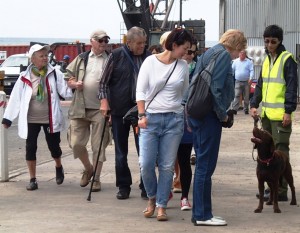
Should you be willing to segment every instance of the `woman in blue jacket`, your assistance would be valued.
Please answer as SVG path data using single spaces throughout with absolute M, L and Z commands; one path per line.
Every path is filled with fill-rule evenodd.
M 192 215 L 192 222 L 196 225 L 218 226 L 227 225 L 226 221 L 219 217 L 215 217 L 212 213 L 211 191 L 212 183 L 211 178 L 216 167 L 218 156 L 222 130 L 222 127 L 231 127 L 229 123 L 230 119 L 228 116 L 227 111 L 234 96 L 234 87 L 231 64 L 232 59 L 237 58 L 240 51 L 246 48 L 246 39 L 241 31 L 232 29 L 225 32 L 220 39 L 219 43 L 208 50 L 198 59 L 194 74 L 199 73 L 208 64 L 215 54 L 219 53 L 217 56 L 216 61 L 212 75 L 210 89 L 213 96 L 213 108 L 211 112 L 206 115 L 202 120 L 190 118 L 190 125 L 194 134 L 194 143 L 196 155 L 196 164 L 194 176 L 193 202 Z

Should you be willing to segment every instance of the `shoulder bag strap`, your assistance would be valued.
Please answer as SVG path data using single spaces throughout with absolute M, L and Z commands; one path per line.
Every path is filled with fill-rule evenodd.
M 57 88 L 57 77 L 57 76 L 55 68 L 53 72 L 54 72 L 55 84 Z M 59 97 L 59 99 L 64 101 L 66 99 L 60 95 L 58 91 L 58 89 L 57 89 L 57 93 Z
M 166 80 L 165 84 L 163 86 L 154 96 L 148 104 L 145 110 L 146 111 L 149 106 L 154 99 L 157 95 L 166 85 L 169 79 L 173 73 L 177 65 L 178 59 L 177 59 L 173 68 L 171 72 Z
M 137 75 L 139 71 L 139 70 L 135 63 L 134 63 L 132 58 L 131 57 L 128 53 L 126 49 L 123 47 L 121 48 L 124 50 L 125 54 L 131 63 L 133 67 L 135 72 L 136 72 Z

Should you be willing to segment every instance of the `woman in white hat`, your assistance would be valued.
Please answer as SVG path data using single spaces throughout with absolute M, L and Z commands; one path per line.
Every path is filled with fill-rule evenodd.
M 63 74 L 48 63 L 48 53 L 50 49 L 49 45 L 44 45 L 34 44 L 30 49 L 28 55 L 32 62 L 25 71 L 21 72 L 19 77 L 13 89 L 6 109 L 3 118 L 2 123 L 5 128 L 9 128 L 15 118 L 19 116 L 18 121 L 18 133 L 21 138 L 26 139 L 26 160 L 29 171 L 30 178 L 30 182 L 26 189 L 30 191 L 38 189 L 38 184 L 36 178 L 36 163 L 37 139 L 41 128 L 43 128 L 48 147 L 55 162 L 56 170 L 56 182 L 58 185 L 63 183 L 64 179 L 64 173 L 61 161 L 62 152 L 60 146 L 60 132 L 64 129 L 65 123 L 60 104 L 60 97 L 72 97 L 72 92 L 68 87 Z

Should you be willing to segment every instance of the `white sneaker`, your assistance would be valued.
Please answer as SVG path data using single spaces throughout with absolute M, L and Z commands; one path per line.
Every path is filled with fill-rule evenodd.
M 187 210 L 191 210 L 192 208 L 187 198 L 183 198 L 181 201 L 181 209 L 182 211 Z
M 227 222 L 223 219 L 220 217 L 214 217 L 210 219 L 205 221 L 197 221 L 197 219 L 194 223 L 194 225 L 199 226 L 226 226 L 227 224 Z

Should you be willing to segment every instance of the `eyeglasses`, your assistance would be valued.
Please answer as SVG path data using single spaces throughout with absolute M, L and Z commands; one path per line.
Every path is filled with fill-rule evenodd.
M 278 43 L 280 41 L 275 40 L 271 40 L 268 39 L 264 40 L 265 45 L 266 44 L 269 44 L 270 43 L 274 45 Z
M 196 52 L 197 51 L 189 50 L 188 49 L 187 54 L 190 55 L 194 54 L 195 56 Z
M 108 39 L 102 39 L 104 38 L 100 39 L 93 39 L 96 41 L 100 43 L 101 43 L 105 42 L 106 44 L 110 42 L 109 41 Z

